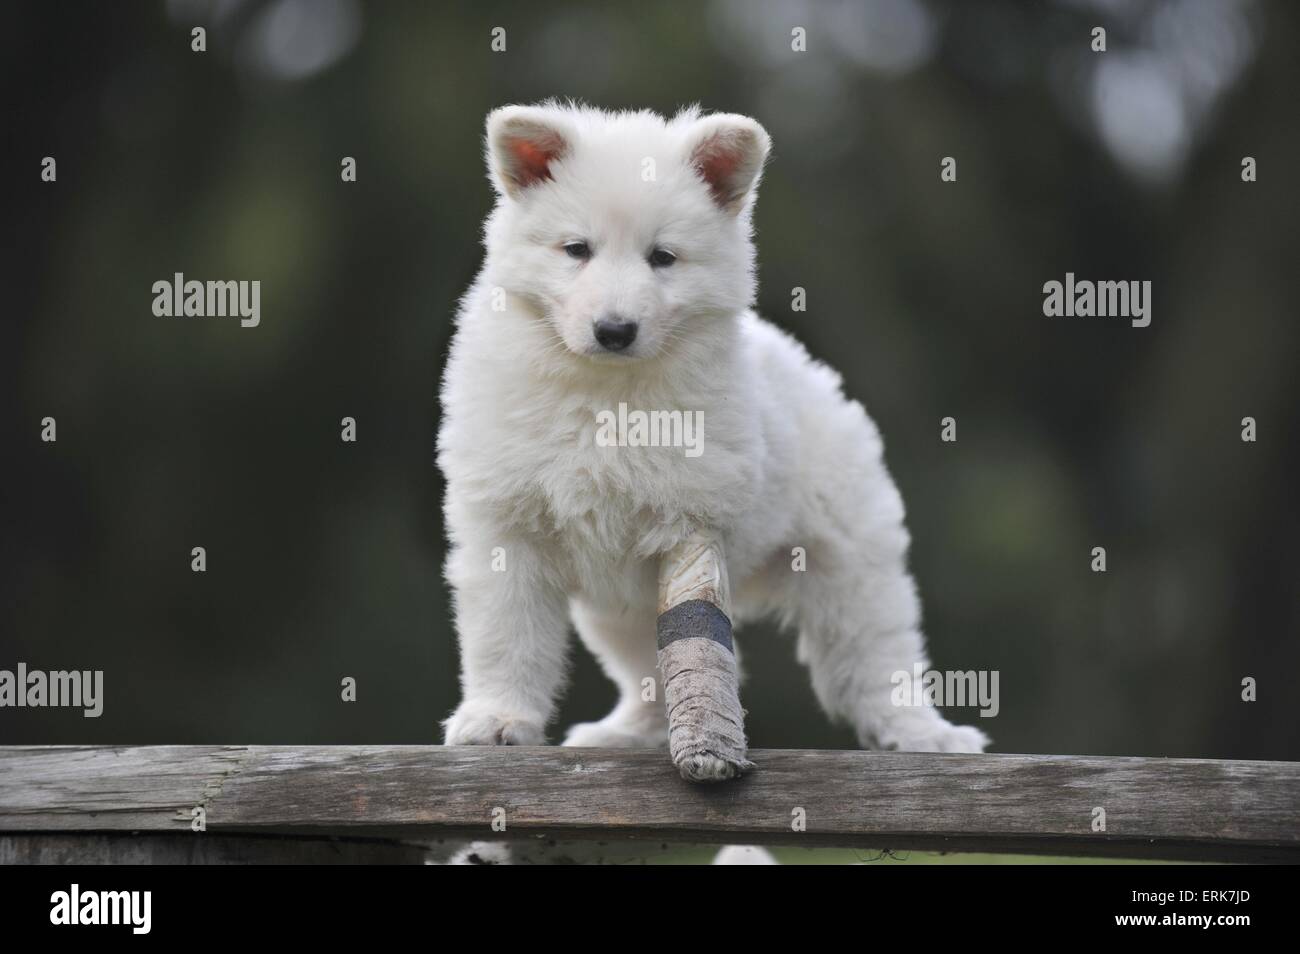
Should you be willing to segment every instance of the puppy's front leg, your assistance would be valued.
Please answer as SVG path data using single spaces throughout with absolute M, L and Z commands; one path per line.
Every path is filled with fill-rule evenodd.
M 659 575 L 658 662 L 662 675 L 669 726 L 669 750 L 673 762 L 686 780 L 709 782 L 738 777 L 753 766 L 748 759 L 742 709 L 738 697 L 738 671 L 733 647 L 728 574 L 720 536 L 700 530 L 662 556 Z
M 447 577 L 454 590 L 455 613 L 461 657 L 462 702 L 444 724 L 446 745 L 539 745 L 544 743 L 544 729 L 554 713 L 555 698 L 564 676 L 568 624 L 567 599 L 540 550 L 526 540 L 516 539 L 490 547 L 457 546 L 448 559 Z

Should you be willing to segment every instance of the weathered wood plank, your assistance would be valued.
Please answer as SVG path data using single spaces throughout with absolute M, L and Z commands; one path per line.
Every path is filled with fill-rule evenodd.
M 0 832 L 188 832 L 194 806 L 205 808 L 208 833 L 295 834 L 414 839 L 455 835 L 492 839 L 492 810 L 504 809 L 508 835 L 849 846 L 883 849 L 982 850 L 1116 856 L 1227 859 L 1300 859 L 1300 763 L 1015 755 L 952 755 L 842 751 L 767 750 L 754 753 L 754 776 L 710 787 L 683 782 L 663 752 L 595 749 L 408 746 L 165 746 L 161 747 L 0 747 Z M 1105 809 L 1106 832 L 1092 832 L 1093 808 Z M 790 826 L 797 808 L 806 814 L 807 830 L 799 833 Z
M 188 832 L 181 834 L 152 833 L 0 834 L 0 865 L 27 864 L 54 865 L 130 865 L 153 864 L 192 865 L 229 864 L 351 865 L 364 864 L 423 864 L 430 855 L 428 846 L 386 839 L 361 839 L 223 834 L 205 839 Z

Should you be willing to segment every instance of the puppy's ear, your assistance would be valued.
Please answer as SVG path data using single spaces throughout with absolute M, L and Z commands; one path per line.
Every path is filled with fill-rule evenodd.
M 729 214 L 738 214 L 757 185 L 770 148 L 770 138 L 761 125 L 752 119 L 734 114 L 717 114 L 702 117 L 690 129 L 687 146 L 690 163 L 708 187 L 715 202 Z
M 495 110 L 488 116 L 486 136 L 488 165 L 494 182 L 503 195 L 515 198 L 532 185 L 552 178 L 552 165 L 562 159 L 572 147 L 573 132 L 558 110 L 541 107 L 507 106 Z

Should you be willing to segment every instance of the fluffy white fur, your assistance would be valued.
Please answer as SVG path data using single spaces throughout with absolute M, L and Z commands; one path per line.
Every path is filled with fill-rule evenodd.
M 726 544 L 736 623 L 770 614 L 798 633 L 797 653 L 827 714 L 854 727 L 862 745 L 920 751 L 980 751 L 988 741 L 977 728 L 952 726 L 934 709 L 891 705 L 891 675 L 924 660 L 917 593 L 907 570 L 903 503 L 883 463 L 881 436 L 859 403 L 845 398 L 838 375 L 749 309 L 756 293 L 750 207 L 769 148 L 768 134 L 751 118 L 685 111 L 669 121 L 646 111 L 615 113 L 552 103 L 495 110 L 487 121 L 488 164 L 500 197 L 485 226 L 486 261 L 461 305 L 443 385 L 439 461 L 447 482 L 445 510 L 451 547 L 445 570 L 453 591 L 462 665 L 462 702 L 444 725 L 447 744 L 541 744 L 563 682 L 570 622 L 620 691 L 621 699 L 604 720 L 571 727 L 564 744 L 587 746 L 661 746 L 667 739 L 661 689 L 643 703 L 641 681 L 656 674 L 656 573 L 659 557 L 698 527 L 718 531 Z M 622 403 L 633 409 L 703 411 L 704 453 L 688 458 L 679 447 L 598 447 L 595 416 Z M 623 353 L 605 352 L 593 337 L 593 322 L 610 315 L 638 323 L 637 340 Z M 658 247 L 677 256 L 670 267 L 653 267 L 647 257 Z M 575 260 L 563 246 L 586 241 L 591 258 Z M 807 571 L 792 571 L 793 547 L 806 549 Z

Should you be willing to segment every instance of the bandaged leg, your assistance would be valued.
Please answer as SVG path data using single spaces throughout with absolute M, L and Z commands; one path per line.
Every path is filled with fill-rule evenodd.
M 728 579 L 720 540 L 699 532 L 664 555 L 659 576 L 658 656 L 669 723 L 669 755 L 685 779 L 696 781 L 717 781 L 739 776 L 753 766 L 748 760 L 742 710 L 738 696 L 738 670 L 732 640 Z

